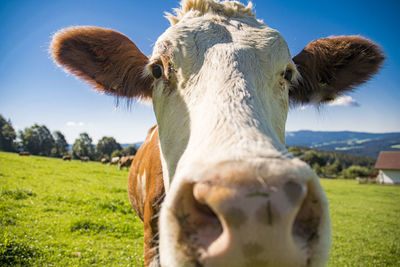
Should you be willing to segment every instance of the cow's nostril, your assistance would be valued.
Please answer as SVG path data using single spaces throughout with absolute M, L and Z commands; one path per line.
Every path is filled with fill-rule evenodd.
M 318 197 L 312 185 L 313 184 L 307 184 L 307 194 L 305 197 L 297 214 L 293 225 L 292 232 L 294 239 L 302 248 L 306 248 L 311 249 L 315 243 L 319 238 L 319 229 L 321 221 L 323 210 L 321 201 Z
M 296 205 L 300 204 L 301 201 L 306 193 L 307 190 L 305 185 L 292 181 L 287 181 L 283 186 L 283 190 L 285 193 L 288 199 L 292 205 Z
M 186 190 L 182 190 L 183 194 L 180 200 L 180 207 L 176 211 L 176 215 L 181 226 L 181 240 L 183 243 L 190 244 L 187 251 L 189 254 L 196 255 L 205 251 L 222 233 L 222 226 L 217 216 L 206 201 L 207 197 L 202 197 L 196 198 L 199 196 L 203 196 L 203 194 L 199 195 L 197 189 L 197 184 L 191 184 L 186 186 Z

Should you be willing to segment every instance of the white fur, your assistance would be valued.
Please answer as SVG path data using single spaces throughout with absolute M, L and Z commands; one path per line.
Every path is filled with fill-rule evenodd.
M 143 200 L 146 199 L 146 172 L 144 171 L 141 177 L 139 177 L 137 178 L 142 180 L 140 182 L 141 186 L 142 194 L 142 198 Z
M 194 10 L 188 10 L 179 14 L 179 19 L 157 41 L 146 72 L 150 74 L 150 65 L 161 60 L 165 56 L 165 44 L 170 42 L 172 51 L 168 60 L 175 72 L 173 73 L 176 84 L 170 84 L 163 79 L 155 80 L 153 94 L 153 104 L 159 129 L 161 157 L 165 188 L 168 193 L 161 212 L 160 223 L 160 239 L 161 265 L 166 266 L 186 265 L 185 256 L 176 243 L 178 230 L 173 223 L 170 210 L 174 197 L 183 182 L 194 181 L 196 172 L 195 166 L 207 166 L 230 160 L 254 160 L 275 158 L 279 159 L 286 158 L 285 164 L 275 164 L 272 170 L 278 174 L 289 172 L 307 172 L 304 181 L 318 183 L 316 176 L 302 163 L 290 163 L 284 143 L 286 119 L 289 105 L 288 93 L 289 85 L 280 74 L 288 68 L 293 69 L 295 80 L 298 76 L 286 43 L 278 32 L 266 26 L 252 16 L 243 16 L 239 18 L 230 18 L 211 12 L 201 12 Z M 318 266 L 326 260 L 326 249 L 330 241 L 322 240 L 322 258 L 314 261 L 312 266 Z M 329 228 L 329 217 L 324 213 L 325 228 Z M 321 187 L 316 190 L 324 197 Z

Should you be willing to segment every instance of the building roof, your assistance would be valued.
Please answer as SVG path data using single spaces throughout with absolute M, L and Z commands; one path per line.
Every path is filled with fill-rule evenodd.
M 400 152 L 394 151 L 381 151 L 379 155 L 375 165 L 375 169 L 379 169 L 396 170 L 400 170 Z

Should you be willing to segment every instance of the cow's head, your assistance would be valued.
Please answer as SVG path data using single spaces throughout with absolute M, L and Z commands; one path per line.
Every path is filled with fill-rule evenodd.
M 339 94 L 365 81 L 377 71 L 383 59 L 380 49 L 370 41 L 358 36 L 325 38 L 313 41 L 292 59 L 285 41 L 278 31 L 271 29 L 255 18 L 250 5 L 246 7 L 237 2 L 217 2 L 206 0 L 185 0 L 175 16 L 167 15 L 172 25 L 156 42 L 152 55 L 148 58 L 125 36 L 112 30 L 90 27 L 75 27 L 62 30 L 55 35 L 51 47 L 56 62 L 103 92 L 123 97 L 152 99 L 159 129 L 161 156 L 167 195 L 161 211 L 160 224 L 160 247 L 161 265 L 168 266 L 319 266 L 327 261 L 330 239 L 330 225 L 327 201 L 316 175 L 307 164 L 291 156 L 285 148 L 285 123 L 290 103 L 322 103 L 333 99 Z

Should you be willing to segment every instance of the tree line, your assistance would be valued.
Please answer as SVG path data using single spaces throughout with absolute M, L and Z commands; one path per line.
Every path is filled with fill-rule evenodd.
M 374 169 L 376 159 L 363 156 L 331 151 L 318 150 L 306 147 L 294 146 L 287 148 L 293 156 L 298 157 L 310 165 L 315 172 L 321 177 L 340 178 L 352 178 L 373 176 L 377 174 L 377 170 Z
M 17 135 L 10 121 L 5 119 L 0 114 L 0 150 L 13 152 L 20 151 L 27 151 L 34 155 L 57 157 L 68 155 L 75 159 L 79 159 L 82 157 L 87 157 L 91 160 L 99 161 L 103 158 L 110 159 L 117 156 L 136 155 L 137 148 L 133 145 L 124 148 L 112 137 L 102 137 L 95 146 L 91 137 L 86 133 L 81 133 L 79 137 L 74 142 L 70 151 L 64 135 L 59 131 L 51 132 L 46 126 L 37 124 L 19 131 Z M 308 163 L 319 176 L 324 177 L 343 177 L 347 178 L 366 177 L 376 174 L 378 172 L 374 169 L 375 159 L 357 155 L 328 151 L 317 150 L 306 147 L 293 146 L 288 148 L 292 155 L 299 158 Z M 18 142 L 16 140 L 18 135 Z
M 86 133 L 81 133 L 79 137 L 74 142 L 69 152 L 69 146 L 62 132 L 58 131 L 54 131 L 53 133 L 44 125 L 35 124 L 20 131 L 16 132 L 12 125 L 11 121 L 5 119 L 0 113 L 0 150 L 4 151 L 13 152 L 26 151 L 34 155 L 53 157 L 61 157 L 68 155 L 75 159 L 79 159 L 82 157 L 87 157 L 91 160 L 100 160 L 103 158 L 110 159 L 117 156 L 135 155 L 137 150 L 135 144 L 124 148 L 112 137 L 102 137 L 95 146 L 91 137 Z

